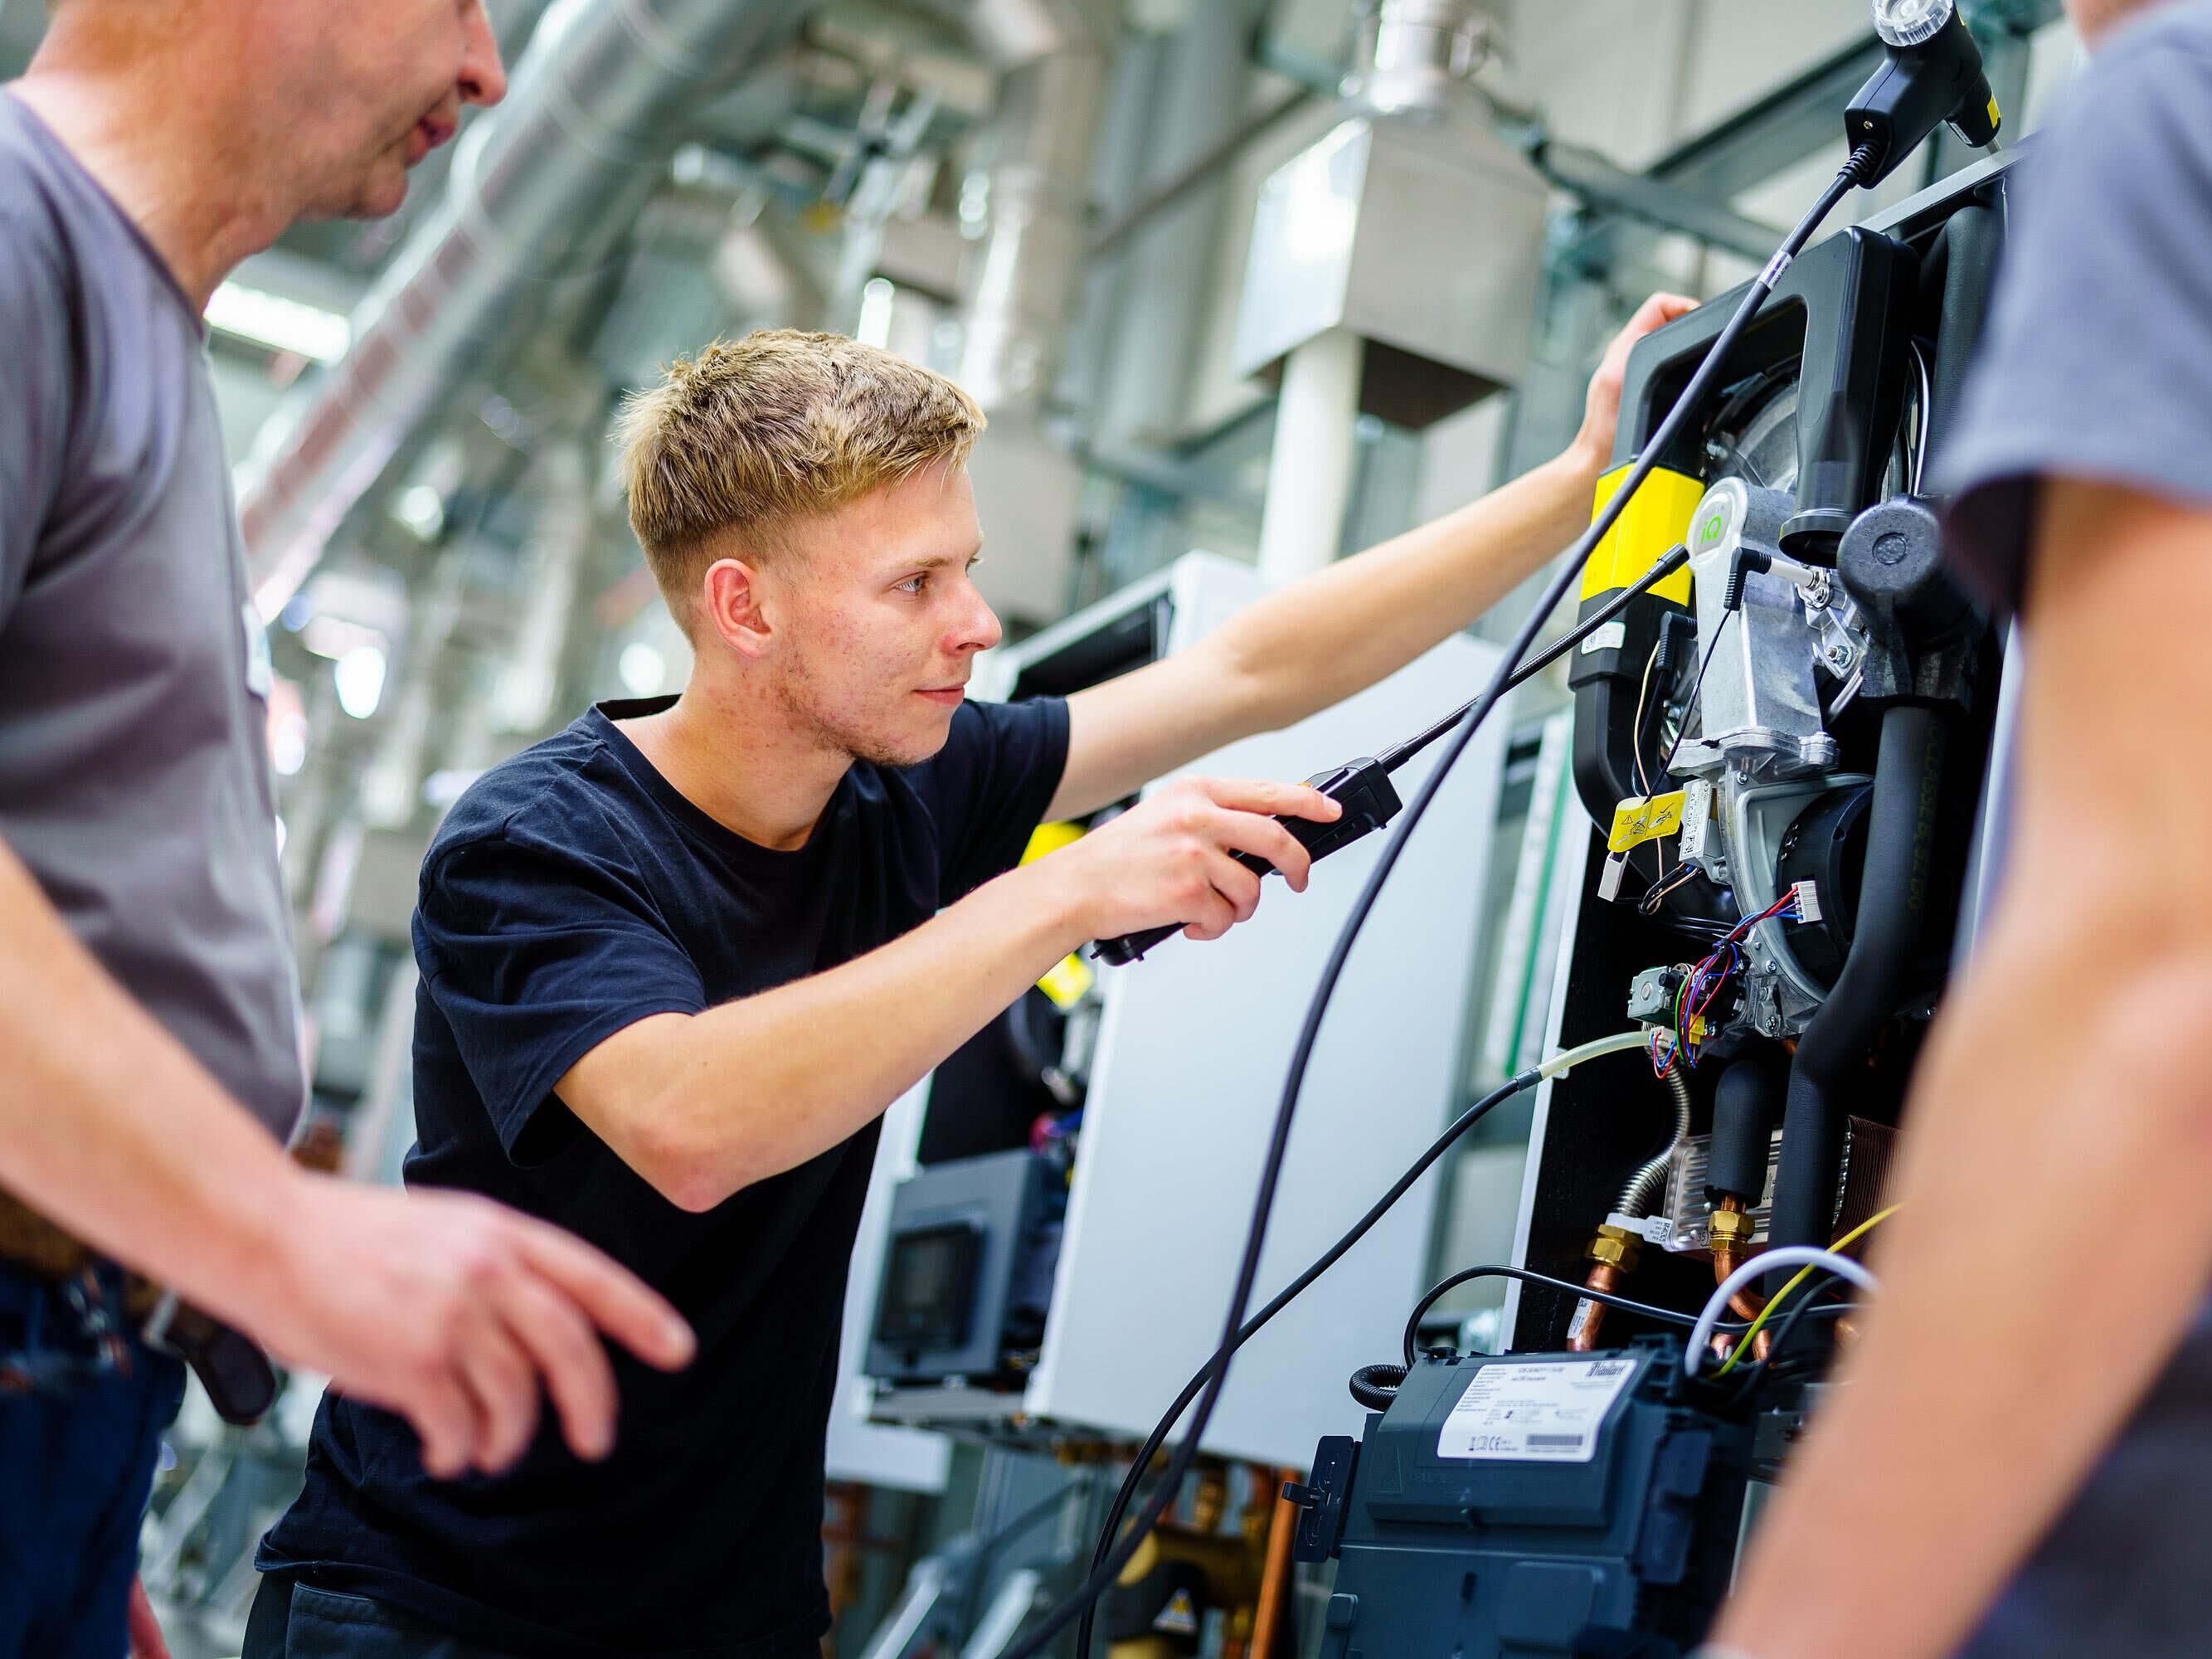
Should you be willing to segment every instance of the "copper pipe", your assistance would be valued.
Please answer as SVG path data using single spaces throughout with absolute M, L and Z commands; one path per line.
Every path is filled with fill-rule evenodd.
M 1291 1575 L 1291 1551 L 1301 1511 L 1279 1496 L 1279 1482 L 1298 1478 L 1296 1471 L 1286 1469 L 1273 1472 L 1278 1482 L 1278 1495 L 1268 1534 L 1262 1579 L 1256 1602 L 1255 1620 L 1247 1659 L 1273 1659 L 1283 1601 L 1288 1594 Z
M 1731 1296 L 1729 1305 L 1731 1311 L 1746 1322 L 1756 1319 L 1765 1306 L 1765 1299 L 1747 1286 Z M 1739 1265 L 1741 1259 L 1730 1243 L 1714 1243 L 1711 1251 L 1717 1284 L 1725 1281 Z M 1753 1339 L 1753 1359 L 1764 1362 L 1771 1345 L 1771 1333 L 1763 1328 Z M 1714 1206 L 1719 1210 L 1740 1213 L 1744 1210 L 1743 1200 L 1733 1194 L 1723 1194 Z
M 1579 1328 L 1571 1330 L 1567 1341 L 1568 1351 L 1577 1352 L 1594 1352 L 1598 1334 L 1607 1308 L 1603 1303 L 1590 1301 L 1578 1304 Z M 1619 1269 L 1609 1263 L 1595 1263 L 1585 1278 L 1585 1288 L 1608 1294 L 1615 1292 L 1622 1277 Z

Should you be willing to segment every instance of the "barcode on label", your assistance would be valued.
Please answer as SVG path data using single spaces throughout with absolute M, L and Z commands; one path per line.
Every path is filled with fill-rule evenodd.
M 1582 1444 L 1583 1437 L 1578 1434 L 1553 1434 L 1531 1432 L 1525 1436 L 1524 1443 L 1530 1448 L 1553 1446 L 1576 1447 Z

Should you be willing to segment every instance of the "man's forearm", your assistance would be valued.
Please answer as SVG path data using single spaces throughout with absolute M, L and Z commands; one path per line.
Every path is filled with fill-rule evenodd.
M 1244 609 L 1190 650 L 1070 698 L 1071 748 L 1066 775 L 1049 810 L 1054 817 L 1077 816 L 1134 792 L 1148 781 L 1247 736 L 1289 726 L 1388 677 L 1479 617 L 1587 527 L 1597 465 L 1578 444 L 1563 455 L 1452 514 L 1293 583 Z
M 1015 1000 L 1085 937 L 1072 908 L 1059 902 L 1048 873 L 1038 865 L 998 877 L 908 934 L 840 967 L 691 1016 L 664 1014 L 641 1021 L 587 1057 L 560 1083 L 559 1092 L 581 1119 L 675 1203 L 706 1209 L 747 1185 L 800 1164 L 852 1135 Z
M 2078 930 L 2037 921 L 1997 930 L 1983 950 L 1994 971 L 1966 988 L 1925 1061 L 1909 1118 L 1902 1211 L 1876 1237 L 1884 1292 L 1866 1318 L 1865 1333 L 1768 1516 L 1719 1638 L 1767 1659 L 1930 1659 L 1951 1652 L 2057 1513 L 2194 1316 L 2212 1255 L 2212 1138 L 2206 1134 L 2200 1081 L 2212 1064 L 2212 963 L 2184 949 L 2146 950 L 2110 916 Z
M 191 1302 L 234 1323 L 246 1322 L 297 1216 L 302 1183 L 275 1141 L 174 1039 L 128 996 L 74 939 L 19 860 L 0 843 L 0 1183 L 93 1247 L 171 1285 Z
M 1230 736 L 1279 728 L 1349 696 L 1395 672 L 1480 617 L 1588 528 L 1599 463 L 1574 448 L 1468 505 L 1279 590 L 1227 622 L 1203 647 L 1224 659 L 1228 682 L 1243 689 L 1236 706 L 1242 730 Z

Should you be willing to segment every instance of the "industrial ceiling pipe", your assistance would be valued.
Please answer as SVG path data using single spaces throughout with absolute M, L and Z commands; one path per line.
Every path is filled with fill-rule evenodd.
M 614 259 L 665 173 L 688 120 L 769 59 L 811 8 L 811 0 L 556 0 L 533 32 L 504 105 L 473 125 L 454 160 L 446 201 L 409 240 L 354 315 L 353 347 L 248 463 L 240 508 L 258 610 L 270 618 L 302 582 L 348 514 L 386 481 L 398 456 L 445 408 L 455 387 L 505 365 L 552 297 Z
M 963 213 L 981 216 L 981 230 L 963 270 L 958 318 L 962 343 L 955 377 L 991 414 L 1034 414 L 1042 409 L 1087 256 L 1086 200 L 1113 44 L 1118 30 L 1117 8 L 1107 0 L 977 0 L 969 11 L 969 31 L 980 51 L 1001 70 L 999 99 L 987 141 L 988 156 L 963 185 Z

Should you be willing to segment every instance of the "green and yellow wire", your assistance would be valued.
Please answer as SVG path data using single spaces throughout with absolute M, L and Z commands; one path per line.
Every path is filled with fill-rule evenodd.
M 1818 1269 L 1814 1265 L 1802 1268 L 1770 1299 L 1753 1319 L 1724 1362 L 1711 1375 L 1714 1381 L 1728 1374 L 1744 1354 L 1751 1351 L 1754 1338 L 1790 1296 Z M 1861 1239 L 1877 1225 L 1896 1213 L 1902 1205 L 1893 1205 L 1881 1211 L 1828 1247 L 1839 1251 Z

